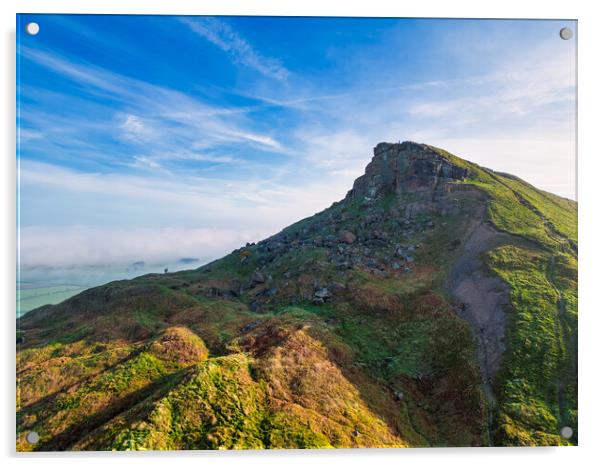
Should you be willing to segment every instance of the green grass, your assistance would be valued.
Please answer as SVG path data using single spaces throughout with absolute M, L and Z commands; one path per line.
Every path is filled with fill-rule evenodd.
M 189 378 L 156 404 L 144 423 L 127 429 L 117 434 L 110 449 L 172 449 L 259 448 L 263 446 L 260 426 L 263 418 L 263 395 L 253 382 L 248 371 L 249 361 L 242 355 L 214 359 L 202 364 L 195 368 Z
M 523 181 L 517 178 L 509 176 L 504 176 L 504 183 L 516 192 L 539 212 L 543 216 L 549 221 L 553 230 L 573 243 L 577 244 L 577 205 L 574 201 L 562 198 L 546 192 L 540 191 Z
M 567 421 L 576 430 L 576 375 L 569 372 L 570 361 L 576 357 L 575 341 L 562 331 L 570 333 L 576 321 L 571 321 L 570 311 L 564 314 L 562 300 L 574 301 L 566 286 L 557 287 L 555 257 L 545 252 L 537 252 L 510 246 L 495 249 L 489 256 L 490 266 L 510 285 L 513 310 L 509 320 L 506 339 L 507 355 L 502 372 L 499 377 L 498 428 L 496 434 L 500 443 L 516 445 L 567 444 L 558 434 Z
M 441 149 L 433 148 L 441 155 L 458 165 L 469 170 L 469 176 L 466 183 L 474 186 L 488 193 L 490 197 L 488 208 L 490 218 L 497 228 L 512 234 L 520 235 L 552 248 L 557 248 L 566 237 L 576 245 L 577 239 L 577 204 L 572 201 L 538 190 L 516 177 L 497 173 L 461 159 Z M 546 221 L 552 226 L 552 231 L 546 225 Z
M 497 402 L 493 441 L 500 445 L 567 444 L 557 433 L 564 424 L 577 429 L 576 374 L 577 300 L 576 203 L 537 190 L 512 176 L 496 173 L 435 149 L 454 164 L 469 169 L 468 190 L 452 190 L 449 195 L 456 213 L 422 212 L 409 228 L 399 222 L 403 202 L 429 201 L 428 193 L 412 193 L 399 197 L 388 195 L 367 205 L 352 199 L 337 204 L 284 230 L 289 239 L 302 237 L 306 228 L 323 237 L 347 228 L 361 237 L 375 228 L 393 238 L 392 243 L 381 247 L 373 240 L 368 253 L 388 266 L 394 259 L 394 243 L 416 246 L 411 274 L 390 269 L 385 274 L 362 268 L 339 268 L 328 262 L 328 249 L 309 245 L 284 253 L 262 252 L 260 245 L 247 246 L 199 269 L 168 274 L 150 274 L 93 288 L 54 307 L 32 312 L 19 322 L 24 343 L 19 345 L 19 449 L 32 449 L 22 438 L 27 430 L 36 429 L 43 436 L 38 448 L 113 449 L 324 448 L 366 446 L 485 445 L 487 411 L 471 326 L 456 315 L 444 284 L 472 221 L 487 201 L 487 218 L 497 229 L 510 233 L 509 245 L 492 251 L 486 259 L 493 272 L 511 287 L 511 306 L 508 310 L 505 359 L 495 384 Z M 335 284 L 340 295 L 321 305 L 310 304 L 315 287 Z M 265 288 L 277 288 L 279 293 L 254 312 L 250 305 Z M 273 281 L 249 287 L 251 274 L 258 268 Z M 362 215 L 377 212 L 383 217 L 374 225 L 364 226 Z M 345 219 L 335 225 L 331 218 L 342 214 Z

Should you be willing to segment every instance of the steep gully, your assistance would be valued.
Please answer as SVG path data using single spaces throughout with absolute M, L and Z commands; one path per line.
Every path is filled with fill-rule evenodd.
M 487 405 L 488 427 L 487 433 L 489 446 L 492 445 L 491 434 L 493 410 L 496 402 L 492 384 L 500 366 L 505 347 L 506 311 L 510 304 L 510 290 L 507 284 L 491 272 L 485 262 L 485 254 L 500 246 L 508 244 L 528 246 L 531 242 L 523 238 L 499 231 L 487 221 L 486 207 L 482 206 L 469 228 L 464 242 L 458 254 L 458 258 L 451 268 L 446 286 L 452 295 L 460 304 L 457 308 L 457 314 L 471 325 L 477 345 L 477 353 Z
M 477 344 L 477 351 L 483 384 L 488 406 L 488 441 L 491 446 L 491 428 L 493 408 L 496 402 L 492 384 L 499 368 L 505 348 L 504 339 L 506 324 L 506 310 L 510 304 L 510 291 L 508 285 L 490 271 L 485 262 L 485 254 L 500 246 L 508 244 L 539 249 L 538 245 L 525 238 L 497 230 L 487 220 L 486 207 L 483 206 L 468 230 L 464 243 L 457 260 L 452 267 L 448 278 L 447 287 L 453 297 L 461 303 L 457 310 L 457 314 L 471 325 Z M 550 235 L 563 238 L 549 223 L 545 217 L 518 193 L 512 189 L 515 196 L 541 218 Z M 560 317 L 564 314 L 564 304 L 560 293 L 556 287 L 548 270 L 546 276 L 559 297 L 557 304 Z M 559 392 L 559 406 L 563 405 L 562 388 Z M 548 268 L 553 267 L 554 256 Z
M 492 446 L 491 435 L 492 414 L 495 401 L 492 385 L 495 374 L 499 368 L 504 348 L 504 336 L 506 324 L 505 308 L 509 305 L 509 290 L 504 282 L 487 271 L 483 255 L 488 251 L 510 241 L 508 237 L 480 220 L 474 222 L 469 231 L 458 260 L 452 267 L 448 281 L 448 287 L 454 297 L 461 303 L 457 311 L 458 315 L 471 325 L 477 345 L 477 352 L 487 404 L 488 445 Z

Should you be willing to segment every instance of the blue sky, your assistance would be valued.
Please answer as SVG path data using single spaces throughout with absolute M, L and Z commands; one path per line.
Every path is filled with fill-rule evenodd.
M 21 258 L 24 267 L 86 265 L 166 260 L 184 256 L 212 259 L 245 242 L 258 240 L 341 199 L 371 158 L 373 147 L 380 141 L 412 140 L 437 145 L 489 168 L 514 173 L 541 188 L 566 197 L 575 198 L 575 40 L 560 41 L 559 28 L 576 25 L 566 21 L 498 21 L 399 19 L 28 15 L 18 17 L 18 119 L 19 127 Z M 38 36 L 26 36 L 23 26 L 31 20 L 41 24 Z

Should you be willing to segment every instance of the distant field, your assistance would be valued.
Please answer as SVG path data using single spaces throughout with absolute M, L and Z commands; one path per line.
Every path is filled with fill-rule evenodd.
M 56 285 L 32 287 L 27 287 L 27 285 L 23 285 L 17 295 L 17 317 L 21 316 L 31 310 L 46 304 L 57 304 L 86 289 L 87 287 L 76 285 Z
M 62 268 L 37 268 L 21 270 L 20 279 L 17 284 L 17 290 L 21 290 L 17 295 L 17 318 L 31 310 L 46 304 L 57 304 L 86 289 L 116 280 L 130 279 L 142 275 L 150 273 L 164 273 L 165 268 L 172 272 L 194 268 L 202 264 L 195 258 L 182 258 L 177 261 L 168 262 L 159 264 L 149 264 L 142 261 L 130 264 L 102 266 L 93 266 Z

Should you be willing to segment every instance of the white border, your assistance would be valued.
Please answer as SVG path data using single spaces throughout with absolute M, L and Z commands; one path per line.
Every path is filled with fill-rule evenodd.
M 464 0 L 423 0 L 412 2 L 337 0 L 279 0 L 203 0 L 95 0 L 4 0 L 0 2 L 3 45 L 1 49 L 2 110 L 0 127 L 4 149 L 1 172 L 2 265 L 0 272 L 4 337 L 1 347 L 3 351 L 2 364 L 4 382 L 0 384 L 4 413 L 0 441 L 9 463 L 40 460 L 47 464 L 77 463 L 106 464 L 108 460 L 115 464 L 130 464 L 143 461 L 147 464 L 162 464 L 175 460 L 182 464 L 205 462 L 220 464 L 304 464 L 310 461 L 357 465 L 373 462 L 385 464 L 415 463 L 422 466 L 430 464 L 497 465 L 536 463 L 569 466 L 593 463 L 599 454 L 596 450 L 601 435 L 602 415 L 600 407 L 600 345 L 602 329 L 602 312 L 598 290 L 602 279 L 600 247 L 602 240 L 601 204 L 602 146 L 600 85 L 602 81 L 600 61 L 602 18 L 597 12 L 594 1 L 540 1 L 508 0 L 495 2 Z M 16 12 L 57 13 L 187 14 L 318 16 L 472 17 L 481 18 L 558 18 L 579 20 L 579 172 L 580 319 L 580 361 L 579 422 L 580 446 L 575 448 L 489 449 L 438 449 L 339 451 L 199 452 L 108 454 L 51 454 L 17 455 L 14 451 L 14 392 L 15 218 L 15 46 L 15 16 Z

